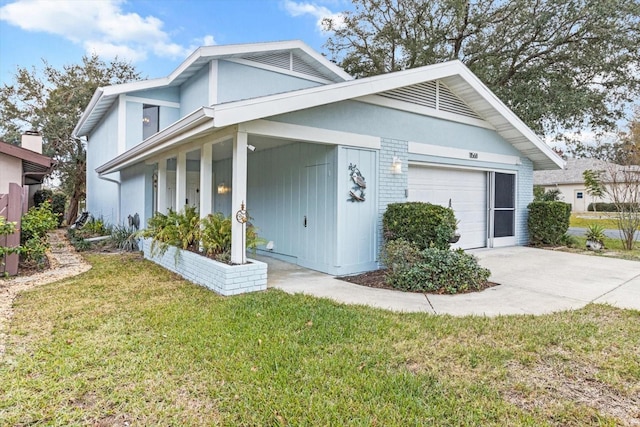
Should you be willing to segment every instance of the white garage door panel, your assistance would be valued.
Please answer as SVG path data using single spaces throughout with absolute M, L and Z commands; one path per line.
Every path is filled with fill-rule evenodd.
M 459 221 L 458 230 L 462 237 L 456 246 L 466 249 L 486 247 L 487 226 L 486 191 L 486 173 L 481 171 L 459 170 L 439 168 L 433 168 L 418 166 L 409 166 L 408 185 L 409 189 L 408 200 L 426 202 L 447 207 L 450 201 L 456 217 Z

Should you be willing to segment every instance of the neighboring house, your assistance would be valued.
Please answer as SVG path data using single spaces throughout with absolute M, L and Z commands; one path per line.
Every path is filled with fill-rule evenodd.
M 607 186 L 611 185 L 607 178 L 607 171 L 618 166 L 604 161 L 591 158 L 582 158 L 578 159 L 572 158 L 567 160 L 566 166 L 564 170 L 547 170 L 534 172 L 534 185 L 541 186 L 548 190 L 558 189 L 561 195 L 561 200 L 572 205 L 572 211 L 577 212 L 586 212 L 590 203 L 611 203 L 610 195 L 606 194 L 601 198 L 595 198 L 588 194 L 585 186 L 583 174 L 585 170 L 603 171 L 603 183 Z
M 33 204 L 33 193 L 39 189 L 44 179 L 51 173 L 54 162 L 51 158 L 41 154 L 42 152 L 42 137 L 34 132 L 29 132 L 22 136 L 22 147 L 0 141 L 0 194 L 7 194 L 9 191 L 9 184 L 14 183 L 22 187 L 24 194 L 22 202 L 24 206 L 23 211 Z
M 261 252 L 329 274 L 349 274 L 378 268 L 378 255 L 382 241 L 381 218 L 388 203 L 420 200 L 452 207 L 459 221 L 460 247 L 467 248 L 527 244 L 527 204 L 532 200 L 533 170 L 559 170 L 564 162 L 458 60 L 369 78 L 355 79 L 300 41 L 237 45 L 200 47 L 166 78 L 98 88 L 73 133 L 87 139 L 87 210 L 111 223 L 119 223 L 137 212 L 145 221 L 157 211 L 180 210 L 186 204 L 199 206 L 201 216 L 217 211 L 234 216 L 244 203 L 261 236 L 270 242 Z M 231 261 L 240 262 L 244 251 L 241 225 L 233 220 Z

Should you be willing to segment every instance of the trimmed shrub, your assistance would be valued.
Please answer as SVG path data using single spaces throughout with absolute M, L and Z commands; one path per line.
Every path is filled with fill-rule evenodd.
M 408 268 L 421 260 L 421 252 L 415 245 L 403 239 L 390 240 L 385 244 L 381 252 L 380 257 L 381 262 L 389 269 L 393 271 Z
M 618 212 L 619 210 L 615 203 L 589 203 L 587 210 L 593 212 L 594 210 L 594 204 L 597 212 Z M 637 207 L 637 204 L 627 203 L 622 203 L 618 205 L 626 208 Z
M 534 245 L 558 245 L 562 243 L 563 238 L 569 227 L 569 221 L 571 213 L 571 205 L 567 203 L 556 201 L 550 201 L 546 202 L 531 202 L 528 207 L 529 211 L 528 224 L 530 243 Z
M 479 266 L 476 258 L 460 249 L 453 251 L 434 248 L 427 248 L 420 252 L 420 259 L 414 263 L 397 264 L 395 268 L 389 270 L 387 277 L 387 284 L 398 289 L 412 291 L 446 293 L 452 294 L 482 289 L 486 284 L 490 274 L 489 270 Z
M 416 202 L 406 202 L 389 204 L 383 216 L 383 233 L 386 242 L 401 239 L 414 244 L 420 249 L 435 247 L 441 249 L 448 249 L 450 240 L 454 235 L 456 227 L 456 220 L 452 209 L 428 203 Z

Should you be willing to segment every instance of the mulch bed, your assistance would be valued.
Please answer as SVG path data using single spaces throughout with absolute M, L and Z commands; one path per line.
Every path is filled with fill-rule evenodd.
M 356 284 L 369 287 L 393 290 L 399 290 L 390 286 L 386 282 L 386 269 L 381 269 L 379 270 L 371 271 L 363 273 L 357 275 L 336 277 L 337 279 Z M 479 292 L 492 287 L 500 285 L 498 283 L 488 282 L 478 290 L 462 291 L 458 293 L 468 293 Z M 408 291 L 400 290 L 405 292 L 435 294 L 445 294 L 447 293 L 443 290 L 431 292 L 417 291 Z

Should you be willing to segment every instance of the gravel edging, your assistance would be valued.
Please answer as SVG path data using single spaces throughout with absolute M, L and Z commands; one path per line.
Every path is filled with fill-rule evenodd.
M 13 303 L 17 295 L 24 291 L 37 286 L 51 283 L 78 275 L 89 270 L 91 266 L 75 251 L 66 237 L 66 229 L 57 229 L 48 233 L 48 240 L 50 244 L 50 249 L 46 254 L 49 261 L 50 268 L 42 272 L 27 276 L 13 278 L 0 281 L 0 358 L 4 355 L 6 348 L 7 329 L 13 315 Z

